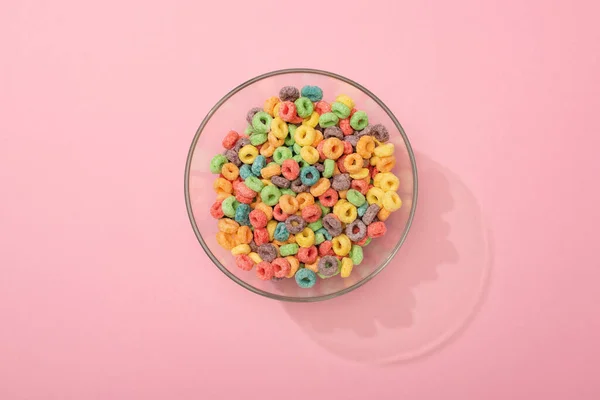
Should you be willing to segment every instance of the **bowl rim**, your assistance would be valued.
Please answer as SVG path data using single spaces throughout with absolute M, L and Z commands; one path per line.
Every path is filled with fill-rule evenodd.
M 405 242 L 413 222 L 417 204 L 418 192 L 418 177 L 415 156 L 408 138 L 402 126 L 391 110 L 374 94 L 365 87 L 354 81 L 341 75 L 324 70 L 308 68 L 286 68 L 272 71 L 258 75 L 242 83 L 231 90 L 218 101 L 210 110 L 203 119 L 194 136 L 189 149 L 185 167 L 184 182 L 184 194 L 187 212 L 194 232 L 201 246 L 212 262 L 229 278 L 246 289 L 256 294 L 272 299 L 282 301 L 303 303 L 316 302 L 331 299 L 348 293 L 364 285 L 380 273 L 391 261 Z M 197 142 L 206 125 L 213 115 L 228 99 L 241 90 L 261 80 L 274 76 L 293 73 L 308 73 L 322 75 L 340 80 L 357 88 L 373 99 L 389 116 L 400 133 L 406 145 L 411 165 L 413 178 L 413 192 L 411 210 L 403 232 L 398 242 L 383 262 L 371 273 L 353 285 L 330 294 L 311 297 L 292 297 L 267 292 L 250 285 L 233 274 L 216 258 L 204 240 L 199 230 L 194 217 L 189 194 L 189 183 L 191 163 Z

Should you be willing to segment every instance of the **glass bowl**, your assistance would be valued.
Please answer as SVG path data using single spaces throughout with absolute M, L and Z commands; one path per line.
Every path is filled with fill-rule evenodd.
M 417 196 L 417 174 L 414 155 L 405 132 L 395 116 L 385 104 L 366 88 L 347 78 L 333 73 L 314 69 L 298 68 L 274 71 L 253 78 L 231 90 L 211 109 L 200 125 L 192 141 L 185 168 L 185 200 L 192 227 L 200 244 L 214 264 L 234 282 L 251 291 L 269 298 L 283 301 L 310 302 L 329 299 L 349 292 L 361 286 L 373 278 L 389 264 L 404 242 L 413 220 Z M 353 269 L 349 278 L 342 278 L 338 275 L 327 279 L 318 279 L 316 285 L 309 289 L 299 288 L 293 278 L 276 281 L 261 281 L 253 271 L 244 271 L 236 266 L 234 257 L 216 242 L 217 224 L 208 211 L 217 197 L 211 186 L 216 178 L 209 170 L 210 159 L 216 154 L 223 152 L 222 139 L 230 129 L 243 133 L 247 124 L 245 117 L 250 108 L 260 106 L 269 97 L 277 95 L 282 86 L 293 85 L 300 88 L 308 84 L 322 87 L 325 101 L 332 101 L 339 94 L 347 94 L 356 102 L 356 108 L 367 112 L 371 124 L 380 123 L 389 128 L 390 142 L 395 144 L 396 165 L 393 171 L 400 179 L 399 194 L 403 202 L 402 208 L 392 214 L 386 223 L 388 229 L 385 236 L 375 239 L 364 249 L 364 261 Z

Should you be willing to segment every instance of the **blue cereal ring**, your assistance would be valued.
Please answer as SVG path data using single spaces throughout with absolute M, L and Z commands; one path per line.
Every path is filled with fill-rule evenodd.
M 235 211 L 235 218 L 234 216 L 235 221 L 242 225 L 250 226 L 249 214 L 251 210 L 250 205 L 242 203 L 240 203 L 237 207 Z
M 273 236 L 274 239 L 279 241 L 282 242 L 286 241 L 289 237 L 290 234 L 286 227 L 285 223 L 283 222 L 279 222 L 276 227 Z
M 325 238 L 326 240 L 331 241 L 332 239 L 332 237 L 330 233 L 324 228 L 320 228 L 314 233 L 317 234 L 322 234 Z
M 315 102 L 319 101 L 323 99 L 323 92 L 321 88 L 317 86 L 312 86 L 306 85 L 308 86 L 304 86 L 301 90 L 301 96 L 306 97 L 313 102 Z
M 362 217 L 365 213 L 370 204 L 367 202 L 361 205 L 361 206 L 357 208 L 357 212 L 359 217 Z
M 320 178 L 320 174 L 316 167 L 312 166 L 306 166 L 301 169 L 300 178 L 303 184 L 309 186 L 313 186 Z
M 306 268 L 302 268 L 297 271 L 295 275 L 295 280 L 299 287 L 304 288 L 310 288 L 315 285 L 316 281 L 316 274 L 311 270 Z
M 239 173 L 241 178 L 245 180 L 247 178 L 250 176 L 255 176 L 250 165 L 248 164 L 243 164 L 240 168 Z
M 258 155 L 255 159 L 251 167 L 252 172 L 255 176 L 259 176 L 261 174 L 261 170 L 266 166 L 266 159 L 267 158 L 262 155 Z

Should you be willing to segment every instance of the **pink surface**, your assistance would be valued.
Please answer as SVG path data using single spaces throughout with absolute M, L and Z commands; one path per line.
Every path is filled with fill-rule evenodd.
M 334 1 L 299 12 L 280 2 L 215 2 L 106 2 L 8 0 L 0 3 L 0 178 L 3 186 L 0 213 L 0 399 L 212 399 L 223 398 L 466 399 L 599 399 L 600 333 L 597 244 L 600 100 L 598 4 L 591 1 L 371 1 L 357 5 Z M 283 304 L 254 295 L 233 283 L 208 261 L 192 233 L 183 202 L 183 170 L 189 143 L 202 117 L 225 92 L 244 80 L 268 70 L 296 66 L 323 68 L 354 79 L 376 93 L 398 115 L 417 153 L 420 176 L 420 201 L 413 230 L 393 264 L 369 284 L 339 299 L 319 304 Z M 311 12 L 336 17 L 341 23 L 322 23 Z M 289 25 L 286 11 L 305 21 Z

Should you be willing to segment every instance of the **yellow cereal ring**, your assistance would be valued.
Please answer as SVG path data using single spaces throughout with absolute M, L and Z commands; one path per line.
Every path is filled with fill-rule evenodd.
M 349 174 L 357 173 L 363 169 L 363 158 L 358 153 L 354 153 L 346 156 L 343 163 L 345 168 Z
M 267 158 L 272 156 L 274 154 L 275 148 L 271 143 L 267 142 L 264 144 L 263 144 L 260 150 L 260 154 Z
M 250 252 L 248 255 L 252 260 L 254 262 L 257 264 L 263 261 L 259 254 L 255 252 Z
M 288 134 L 288 126 L 286 122 L 284 121 L 279 117 L 276 117 L 272 120 L 271 125 L 271 129 L 270 133 L 271 133 L 277 138 L 282 140 L 286 138 Z
M 244 146 L 239 150 L 239 151 L 238 155 L 241 161 L 246 164 L 252 164 L 257 156 L 258 156 L 258 149 L 254 146 L 249 144 Z
M 267 113 L 272 116 L 274 116 L 273 112 L 274 110 L 275 105 L 279 103 L 280 99 L 276 96 L 272 96 L 265 101 L 263 108 L 263 110 Z
M 387 157 L 380 157 L 380 159 L 376 166 L 377 169 L 381 172 L 390 172 L 393 168 L 395 166 L 396 160 L 394 156 L 389 156 Z
M 316 273 L 318 273 L 318 263 L 320 259 L 320 257 L 317 257 L 316 261 L 314 263 L 310 264 L 305 264 L 305 268 L 306 268 Z
M 311 205 L 315 203 L 314 197 L 309 193 L 304 192 L 299 194 L 296 197 L 299 206 L 299 210 L 303 210 L 305 206 Z
M 340 171 L 338 166 L 336 162 L 334 165 L 334 170 L 333 175 L 337 175 L 341 174 L 341 171 Z
M 394 153 L 394 146 L 391 142 L 386 144 L 379 145 L 374 149 L 373 153 L 375 156 L 382 157 L 388 157 L 393 155 Z
M 396 191 L 399 187 L 399 179 L 393 173 L 389 172 L 383 173 L 377 173 L 373 179 L 373 186 L 380 188 L 386 192 L 391 190 Z
M 352 204 L 346 200 L 342 199 L 335 204 L 333 208 L 333 213 L 338 217 L 341 222 L 348 224 L 354 221 L 357 217 L 357 208 Z
M 235 164 L 231 163 L 225 163 L 221 169 L 221 173 L 227 180 L 232 181 L 236 179 L 239 175 L 239 169 Z
M 307 248 L 312 246 L 313 245 L 315 241 L 315 237 L 314 233 L 310 228 L 306 227 L 303 231 L 297 234 L 296 235 L 295 240 L 296 238 L 296 243 L 301 247 Z
M 343 191 L 338 191 L 338 195 L 340 199 L 346 199 L 347 195 L 347 191 L 349 190 L 341 190 Z
M 330 187 L 331 183 L 329 179 L 325 178 L 320 178 L 317 182 L 317 183 L 312 186 L 311 185 L 310 191 L 311 195 L 315 197 L 318 197 L 325 193 Z
M 320 142 L 324 139 L 323 135 L 319 130 L 315 130 L 315 138 L 312 144 L 312 146 L 316 148 Z
M 287 241 L 286 242 L 287 244 L 291 243 L 295 243 L 296 242 L 295 237 L 295 235 L 294 234 L 290 234 Z
M 268 165 L 261 169 L 261 176 L 266 179 L 270 179 L 271 177 L 280 175 L 281 173 L 281 168 L 279 164 L 275 163 L 272 163 Z
M 269 236 L 270 241 L 274 240 L 273 239 L 274 232 L 278 223 L 278 221 L 274 220 L 270 220 L 267 224 L 267 229 Z
M 298 200 L 294 197 L 290 195 L 282 195 L 279 199 L 279 204 L 283 212 L 289 215 L 291 215 L 297 212 L 299 208 L 299 204 Z
M 240 244 L 231 249 L 231 254 L 235 256 L 236 255 L 245 254 L 249 254 L 251 251 L 250 246 L 247 244 Z
M 354 108 L 355 104 L 354 101 L 348 96 L 343 94 L 336 97 L 335 101 L 339 102 L 345 105 L 351 110 Z
M 301 158 L 311 165 L 316 163 L 319 159 L 320 156 L 318 150 L 311 146 L 305 146 L 301 148 L 300 154 Z
M 284 258 L 290 263 L 291 268 L 289 272 L 286 276 L 288 278 L 293 278 L 295 274 L 299 268 L 300 263 L 296 256 L 288 256 Z
M 386 191 L 382 203 L 383 204 L 383 208 L 391 212 L 395 211 L 401 208 L 402 204 L 402 201 L 398 194 L 394 191 Z
M 352 271 L 354 265 L 351 259 L 347 257 L 343 257 L 345 258 L 342 258 L 341 263 L 340 275 L 343 279 L 349 277 Z
M 312 145 L 315 139 L 316 135 L 316 130 L 308 125 L 300 125 L 296 130 L 294 134 L 294 138 L 296 143 L 297 143 L 301 146 L 307 146 Z
M 226 179 L 221 177 L 218 177 L 213 183 L 213 187 L 214 189 L 217 194 L 223 193 L 231 195 L 231 194 L 233 190 L 232 183 Z
M 228 234 L 224 232 L 218 232 L 216 235 L 216 239 L 218 244 L 222 247 L 227 250 L 231 250 L 236 244 L 234 239 L 231 234 Z
M 226 198 L 231 196 L 232 195 L 226 192 L 221 192 L 223 191 L 219 192 L 218 192 L 216 196 L 216 200 L 222 200 L 226 199 Z
M 326 158 L 336 160 L 343 154 L 344 150 L 344 143 L 339 139 L 335 137 L 331 137 L 325 140 L 324 140 L 323 144 L 322 151 Z M 362 168 L 362 157 L 360 161 Z M 346 157 L 347 158 L 350 156 Z
M 391 214 L 392 213 L 384 208 L 383 208 L 378 212 L 377 216 L 380 221 L 384 221 L 388 219 Z
M 275 117 L 279 116 L 279 110 L 281 106 L 281 104 L 283 103 L 279 102 L 274 106 L 273 111 L 273 116 Z
M 277 138 L 272 132 L 269 132 L 267 137 L 268 139 L 268 143 L 269 143 L 275 147 L 275 148 L 280 147 L 284 144 L 284 140 L 282 139 Z
M 369 176 L 370 172 L 368 168 L 362 168 L 359 172 L 351 174 L 350 175 L 351 178 L 354 179 L 359 180 L 367 178 Z
M 264 203 L 260 202 L 255 206 L 255 209 L 260 210 L 264 212 L 266 216 L 269 221 L 273 219 L 273 211 L 272 207 L 269 206 Z
M 371 166 L 377 166 L 375 165 L 379 162 L 380 158 L 376 156 L 372 156 L 370 159 L 370 162 L 369 162 Z
M 320 115 L 315 111 L 314 110 L 310 117 L 304 119 L 303 124 L 309 126 L 313 128 L 316 127 L 319 122 Z
M 383 200 L 385 193 L 382 189 L 375 187 L 373 187 L 368 190 L 366 195 L 366 199 L 369 204 L 376 204 L 380 207 L 383 207 Z
M 337 236 L 332 239 L 332 248 L 335 254 L 341 256 L 346 256 L 350 252 L 352 245 L 351 240 L 344 234 L 340 234 L 342 235 Z
M 236 242 L 239 244 L 248 244 L 252 241 L 253 237 L 253 233 L 249 226 L 240 226 L 237 231 L 236 234 Z
M 365 136 L 360 137 L 356 146 L 356 152 L 362 156 L 363 158 L 367 159 L 371 158 L 375 147 L 375 144 L 372 136 L 365 135 Z
M 226 233 L 231 233 L 235 234 L 236 233 L 240 226 L 237 222 L 229 218 L 223 218 L 218 220 L 217 224 L 219 231 Z

